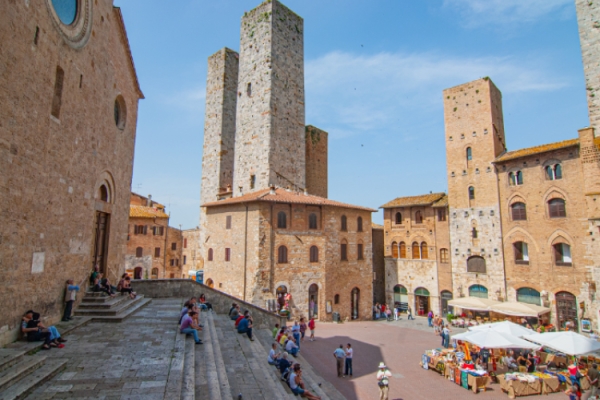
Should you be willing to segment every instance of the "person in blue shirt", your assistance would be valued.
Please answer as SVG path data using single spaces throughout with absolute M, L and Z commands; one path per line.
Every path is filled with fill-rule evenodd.
M 250 340 L 254 342 L 254 339 L 252 333 L 252 316 L 248 315 L 240 321 L 237 328 L 238 333 L 241 334 L 246 333 Z

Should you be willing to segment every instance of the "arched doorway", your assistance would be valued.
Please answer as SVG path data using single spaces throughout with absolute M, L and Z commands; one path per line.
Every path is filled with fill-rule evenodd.
M 355 287 L 351 292 L 351 317 L 353 320 L 359 318 L 359 307 L 360 293 L 360 289 L 359 289 Z
M 153 268 L 151 272 L 151 279 L 158 279 L 158 268 Z
M 206 284 L 208 287 L 213 288 L 214 288 L 214 283 L 212 279 L 210 277 L 208 280 L 207 278 Z
M 134 279 L 142 279 L 142 267 L 136 267 L 134 270 Z
M 577 307 L 576 298 L 574 295 L 568 292 L 559 292 L 555 294 L 557 317 L 558 326 L 559 330 L 564 330 L 569 323 L 569 330 L 573 330 L 578 331 Z
M 417 315 L 427 315 L 430 309 L 429 298 L 430 295 L 428 290 L 424 288 L 417 288 L 415 291 L 415 301 L 416 305 Z
M 452 311 L 453 310 L 449 309 L 448 302 L 450 300 L 452 300 L 453 296 L 451 292 L 446 290 L 445 290 L 443 291 L 442 291 L 440 296 L 441 302 L 441 311 L 443 316 L 447 315 L 448 313 Z
M 525 287 L 517 290 L 517 301 L 520 302 L 532 304 L 536 305 L 541 306 L 541 301 L 540 292 L 531 288 Z
M 283 309 L 285 307 L 286 297 L 286 296 L 288 292 L 287 288 L 285 285 L 281 285 L 277 287 L 276 292 L 276 296 L 279 310 Z
M 395 285 L 393 290 L 394 292 L 394 304 L 395 306 L 399 306 L 400 309 L 404 311 L 408 309 L 408 292 L 406 288 L 402 285 L 397 284 L 399 285 Z
M 318 291 L 319 289 L 317 284 L 311 284 L 309 288 L 309 319 L 315 317 L 313 318 L 318 319 Z

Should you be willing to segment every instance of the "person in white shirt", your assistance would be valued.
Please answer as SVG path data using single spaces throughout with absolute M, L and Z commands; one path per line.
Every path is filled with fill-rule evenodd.
M 272 343 L 272 348 L 269 353 L 268 358 L 268 364 L 278 366 L 279 363 L 280 353 L 275 351 L 278 347 L 277 343 Z
M 295 357 L 297 354 L 299 349 L 295 342 L 294 341 L 293 337 L 291 338 L 289 338 L 286 344 L 285 349 L 287 352 Z
M 376 377 L 378 382 L 378 384 L 380 391 L 380 400 L 388 400 L 389 384 L 389 379 L 392 375 L 383 362 L 379 363 L 379 370 Z
M 344 376 L 351 376 L 353 375 L 352 364 L 353 354 L 353 350 L 350 343 L 348 343 L 346 348 L 345 351 L 346 355 L 345 362 L 345 372 Z

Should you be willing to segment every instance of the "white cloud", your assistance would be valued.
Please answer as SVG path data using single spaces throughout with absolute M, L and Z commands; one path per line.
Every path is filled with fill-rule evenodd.
M 317 59 L 306 61 L 307 122 L 330 130 L 333 139 L 365 132 L 389 131 L 402 122 L 406 124 L 414 120 L 417 113 L 427 125 L 426 118 L 441 118 L 442 90 L 486 76 L 490 77 L 504 93 L 521 93 L 558 90 L 568 84 L 563 77 L 555 76 L 547 70 L 542 58 L 531 56 L 531 60 L 517 59 L 510 57 L 459 57 L 433 53 L 404 54 L 400 53 L 382 53 L 366 56 L 342 52 L 332 52 Z
M 518 22 L 530 22 L 538 20 L 540 18 L 556 12 L 563 13 L 568 7 L 572 6 L 573 0 L 444 0 L 444 6 L 457 9 L 462 13 L 465 18 L 465 24 L 469 26 L 479 26 L 485 24 L 492 24 L 496 25 L 505 24 L 512 24 Z

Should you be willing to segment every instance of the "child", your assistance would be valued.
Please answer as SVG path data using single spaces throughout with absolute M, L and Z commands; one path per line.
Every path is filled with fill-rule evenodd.
M 311 332 L 310 339 L 309 339 L 311 342 L 315 340 L 314 334 L 316 326 L 314 317 L 312 317 L 309 322 L 308 327 L 309 328 Z
M 63 316 L 62 321 L 68 321 L 72 319 L 71 315 L 74 302 L 75 302 L 77 293 L 80 289 L 79 285 L 73 285 L 73 279 L 66 280 L 65 297 L 65 308 Z

